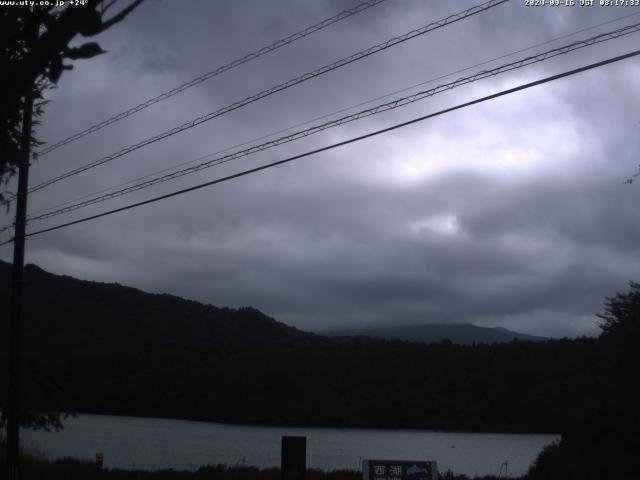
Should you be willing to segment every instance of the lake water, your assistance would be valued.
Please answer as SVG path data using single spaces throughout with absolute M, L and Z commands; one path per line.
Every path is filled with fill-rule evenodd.
M 104 453 L 104 467 L 131 469 L 163 469 L 192 470 L 208 464 L 241 464 L 262 467 L 279 466 L 282 435 L 307 436 L 307 467 L 328 470 L 344 468 L 359 470 L 363 458 L 387 459 L 436 460 L 440 471 L 451 470 L 469 475 L 499 474 L 503 462 L 508 462 L 508 474 L 519 475 L 524 473 L 543 447 L 560 437 L 553 435 L 523 434 L 497 434 L 426 431 L 318 428 L 258 427 L 164 419 L 94 415 L 83 414 L 77 418 L 66 421 L 62 432 L 22 431 L 22 441 L 25 447 L 37 450 L 50 459 L 68 456 L 94 460 L 96 452 Z

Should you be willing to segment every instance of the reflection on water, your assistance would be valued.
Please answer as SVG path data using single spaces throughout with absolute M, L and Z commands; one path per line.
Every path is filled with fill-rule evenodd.
M 151 469 L 168 468 L 190 470 L 209 464 L 241 464 L 262 467 L 279 466 L 281 435 L 299 435 L 307 437 L 307 463 L 309 467 L 327 470 L 346 468 L 359 470 L 362 458 L 393 459 L 436 460 L 440 471 L 451 470 L 469 475 L 499 474 L 503 462 L 508 462 L 508 473 L 516 475 L 524 473 L 542 447 L 558 439 L 556 435 L 467 433 L 428 431 L 342 429 L 324 428 L 255 427 L 164 419 L 92 415 L 84 415 L 67 420 L 63 432 L 22 431 L 24 446 L 38 449 L 50 458 L 71 457 L 94 459 L 97 452 L 104 453 L 104 467 Z

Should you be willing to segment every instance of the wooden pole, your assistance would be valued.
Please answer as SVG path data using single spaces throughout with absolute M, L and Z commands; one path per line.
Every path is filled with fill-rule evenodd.
M 7 456 L 8 476 L 9 480 L 18 480 L 19 470 L 19 434 L 20 412 L 21 382 L 21 328 L 23 293 L 24 256 L 25 246 L 26 219 L 31 140 L 33 105 L 34 101 L 34 82 L 32 82 L 25 94 L 23 105 L 23 113 L 21 138 L 16 207 L 11 297 L 10 302 L 9 349 L 8 413 L 7 418 Z M 27 17 L 25 26 L 30 41 L 37 37 L 37 32 L 38 25 L 34 19 Z

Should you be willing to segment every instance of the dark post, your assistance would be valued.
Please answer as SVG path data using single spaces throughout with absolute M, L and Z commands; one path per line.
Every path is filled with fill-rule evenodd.
M 306 473 L 306 437 L 282 436 L 281 464 L 281 480 L 304 480 Z
M 9 371 L 8 394 L 7 437 L 7 463 L 9 480 L 18 480 L 19 454 L 19 429 L 21 384 L 20 386 L 21 368 L 21 324 L 23 287 L 24 253 L 29 169 L 32 122 L 32 114 L 34 98 L 33 83 L 26 91 L 24 100 L 20 152 L 16 206 L 13 264 L 12 273 L 12 286 L 10 302 L 9 343 Z M 26 25 L 29 30 L 30 40 L 37 36 L 37 24 L 34 19 L 29 19 L 31 25 Z

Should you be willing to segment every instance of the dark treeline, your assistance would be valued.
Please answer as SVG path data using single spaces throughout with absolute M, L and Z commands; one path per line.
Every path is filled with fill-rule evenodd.
M 25 361 L 29 369 L 49 379 L 64 392 L 73 408 L 83 412 L 166 417 L 257 424 L 423 428 L 517 432 L 559 432 L 573 402 L 571 385 L 587 375 L 597 353 L 593 339 L 575 341 L 559 341 L 537 344 L 519 342 L 490 346 L 460 346 L 449 344 L 420 345 L 412 343 L 356 340 L 314 345 L 264 346 L 247 348 L 224 346 L 209 350 L 160 349 L 143 353 L 92 354 L 61 351 L 55 355 L 30 355 Z
M 640 448 L 640 417 L 638 410 L 640 403 L 640 283 L 630 282 L 629 292 L 617 293 L 606 300 L 601 318 L 602 333 L 595 343 L 598 353 L 596 359 L 589 372 L 578 382 L 571 382 L 570 387 L 574 400 L 567 405 L 562 430 L 562 439 L 559 443 L 546 448 L 538 458 L 529 475 L 532 480 L 590 480 L 594 479 L 637 480 L 640 476 L 637 458 Z

